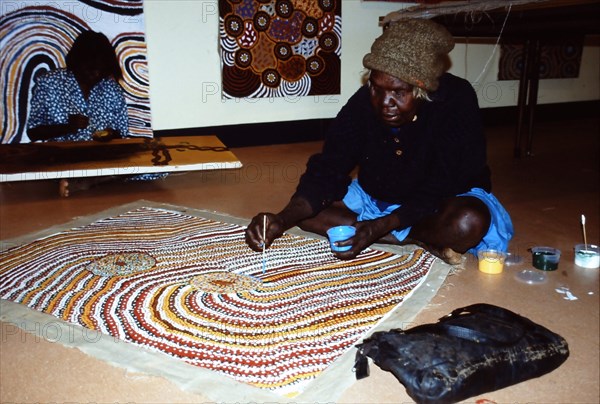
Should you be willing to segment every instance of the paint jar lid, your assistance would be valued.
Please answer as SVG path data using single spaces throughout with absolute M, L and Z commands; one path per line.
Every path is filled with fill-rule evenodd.
M 519 265 L 523 263 L 524 261 L 523 257 L 514 253 L 508 252 L 506 254 L 505 265 L 509 266 L 514 265 Z
M 530 269 L 527 269 L 520 271 L 515 274 L 515 279 L 520 282 L 532 285 L 545 283 L 547 281 L 547 277 L 546 273 L 538 270 Z

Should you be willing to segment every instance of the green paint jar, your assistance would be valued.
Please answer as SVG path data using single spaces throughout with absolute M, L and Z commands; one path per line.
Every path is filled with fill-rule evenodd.
M 531 249 L 532 255 L 532 263 L 535 268 L 546 271 L 553 271 L 557 269 L 561 254 L 560 250 L 550 247 L 534 247 Z

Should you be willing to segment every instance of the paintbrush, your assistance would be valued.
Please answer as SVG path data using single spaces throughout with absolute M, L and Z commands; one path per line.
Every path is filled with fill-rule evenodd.
M 587 250 L 587 241 L 585 224 L 586 220 L 584 215 L 582 213 L 581 218 L 581 222 L 583 234 L 584 244 L 584 250 L 588 251 Z
M 263 217 L 263 232 L 262 236 L 263 240 L 262 263 L 262 273 L 265 274 L 266 270 L 266 232 L 267 218 L 265 214 Z

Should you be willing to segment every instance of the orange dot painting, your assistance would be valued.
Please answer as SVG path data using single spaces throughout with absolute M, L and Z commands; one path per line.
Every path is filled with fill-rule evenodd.
M 222 59 L 223 98 L 260 98 L 340 94 L 341 18 L 341 0 L 298 0 L 294 1 L 282 0 L 273 1 L 257 0 L 225 0 L 220 3 L 220 52 Z
M 334 257 L 327 240 L 286 234 L 270 245 L 268 270 L 263 272 L 262 255 L 250 249 L 244 239 L 245 226 L 227 222 L 225 216 L 209 218 L 156 207 L 139 207 L 108 215 L 17 246 L 0 253 L 0 298 L 52 316 L 52 321 L 78 325 L 125 342 L 132 349 L 150 350 L 204 371 L 272 393 L 277 397 L 293 397 L 304 392 L 321 373 L 331 366 L 411 295 L 421 285 L 429 289 L 427 278 L 437 259 L 423 249 L 401 254 L 369 248 L 353 260 L 343 261 Z

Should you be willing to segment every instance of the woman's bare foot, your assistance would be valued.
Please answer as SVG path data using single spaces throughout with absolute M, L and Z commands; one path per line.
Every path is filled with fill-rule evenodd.
M 422 248 L 428 251 L 445 262 L 446 264 L 453 265 L 458 265 L 462 263 L 463 254 L 457 252 L 450 248 L 445 248 L 439 249 L 428 245 L 423 243 L 417 244 Z
M 462 263 L 463 254 L 455 251 L 451 248 L 436 248 L 418 240 L 407 238 L 405 240 L 397 244 L 403 245 L 404 244 L 414 244 L 428 251 L 437 257 L 441 259 L 446 263 L 450 265 L 458 265 Z
M 445 248 L 441 250 L 440 258 L 443 260 L 448 264 L 451 265 L 457 265 L 462 263 L 462 254 L 459 253 L 450 248 Z
M 59 195 L 66 198 L 76 192 L 89 189 L 99 183 L 104 182 L 113 177 L 99 177 L 97 178 L 79 178 L 61 179 L 59 183 Z
M 61 179 L 59 183 L 59 194 L 60 196 L 65 198 L 69 196 L 69 181 L 66 179 Z

